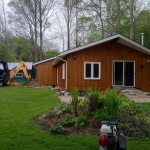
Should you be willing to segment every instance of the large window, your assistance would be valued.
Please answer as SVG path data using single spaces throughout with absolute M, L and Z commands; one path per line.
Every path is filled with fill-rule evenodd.
M 84 79 L 100 79 L 100 73 L 101 63 L 99 62 L 85 62 L 84 65 Z

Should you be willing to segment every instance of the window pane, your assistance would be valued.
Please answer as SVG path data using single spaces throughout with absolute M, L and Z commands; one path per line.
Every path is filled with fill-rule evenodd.
M 19 77 L 23 77 L 23 74 L 22 73 L 18 73 L 14 76 Z
M 114 67 L 113 65 L 114 75 L 113 79 L 114 78 L 113 84 L 116 85 L 123 85 L 123 62 L 115 62 L 113 63 Z
M 93 74 L 94 79 L 95 78 L 99 78 L 99 64 L 94 64 L 93 68 L 94 66 Z
M 0 70 L 4 70 L 3 66 L 0 62 Z
M 88 64 L 87 62 L 86 67 L 86 76 L 84 77 L 88 78 L 91 78 L 91 64 Z

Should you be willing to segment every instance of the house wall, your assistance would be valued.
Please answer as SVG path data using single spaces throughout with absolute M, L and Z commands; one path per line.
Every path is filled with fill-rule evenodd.
M 87 49 L 72 53 L 67 55 L 68 69 L 68 75 L 67 73 L 68 79 L 68 89 L 69 91 L 76 87 L 81 91 L 84 91 L 87 87 L 98 88 L 102 90 L 104 90 L 110 87 L 112 87 L 112 78 L 113 68 L 112 66 L 113 60 L 130 60 L 135 61 L 135 87 L 139 87 L 143 90 L 150 91 L 150 63 L 147 62 L 147 60 L 150 60 L 150 56 L 148 55 L 128 47 L 115 42 L 108 42 L 106 43 L 88 48 Z M 101 79 L 99 80 L 85 80 L 84 77 L 84 62 L 101 62 Z M 60 87 L 64 87 L 64 82 L 60 82 L 59 85 Z M 144 69 L 139 68 L 140 67 L 142 63 L 144 65 Z M 61 66 L 59 65 L 60 69 L 59 70 L 61 73 Z
M 56 66 L 55 68 L 52 64 L 53 60 L 49 61 L 48 61 L 37 65 L 36 68 L 36 80 L 40 83 L 44 85 L 54 85 L 58 84 L 56 82 L 57 77 L 56 76 Z
M 58 75 L 57 73 L 58 77 L 58 81 L 57 85 L 62 88 L 65 89 L 66 87 L 66 63 L 65 62 L 61 62 L 57 65 Z M 62 79 L 62 67 L 63 69 L 62 65 L 65 64 L 65 71 L 64 69 L 65 73 L 65 79 Z

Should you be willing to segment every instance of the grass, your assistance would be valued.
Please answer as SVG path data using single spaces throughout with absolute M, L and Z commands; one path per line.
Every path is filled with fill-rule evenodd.
M 47 89 L 43 88 L 18 87 L 13 86 L 7 87 L 0 87 L 0 143 L 0 149 L 3 150 L 47 150 L 45 149 L 52 150 L 71 150 L 69 149 L 76 150 L 80 149 L 85 150 L 94 150 L 98 149 L 97 136 L 93 135 L 94 136 L 86 136 L 67 137 L 59 135 L 51 135 L 49 132 L 41 130 L 39 127 L 30 123 L 31 119 L 51 110 L 58 104 L 60 103 L 58 99 L 55 95 L 56 94 L 54 90 Z
M 55 91 L 48 88 L 39 88 L 21 87 L 23 86 L 17 87 L 13 86 L 5 87 L 0 87 L 0 149 L 3 150 L 47 150 L 76 150 L 98 150 L 99 148 L 97 135 L 83 136 L 71 136 L 71 137 L 59 135 L 53 135 L 49 133 L 51 132 L 41 130 L 38 126 L 30 123 L 31 119 L 51 110 L 60 103 L 58 99 L 55 95 Z M 141 141 L 127 141 L 127 150 L 135 150 L 140 149 L 145 150 L 149 149 L 149 140 Z M 150 111 L 150 104 L 141 104 L 144 109 Z

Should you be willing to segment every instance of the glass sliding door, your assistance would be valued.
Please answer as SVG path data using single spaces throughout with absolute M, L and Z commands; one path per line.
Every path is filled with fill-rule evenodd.
M 134 62 L 124 62 L 124 85 L 127 86 L 134 86 Z
M 113 85 L 123 85 L 123 62 L 113 62 L 113 71 L 114 69 L 113 76 Z
M 116 86 L 128 86 L 133 87 L 134 85 L 134 77 L 135 79 L 134 72 L 134 62 L 132 61 L 114 61 L 113 64 L 113 85 Z

